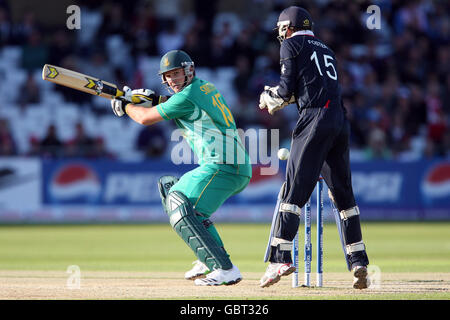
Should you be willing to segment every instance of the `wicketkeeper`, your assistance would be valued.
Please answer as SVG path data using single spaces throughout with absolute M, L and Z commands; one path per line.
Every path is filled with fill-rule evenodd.
M 171 226 L 193 251 L 197 258 L 192 269 L 185 274 L 185 278 L 195 280 L 195 285 L 229 285 L 237 283 L 243 278 L 239 269 L 233 264 L 215 227 L 209 218 L 223 203 L 227 198 L 240 192 L 248 185 L 252 175 L 250 160 L 238 134 L 233 116 L 225 100 L 212 83 L 200 79 L 195 76 L 194 63 L 186 52 L 175 50 L 165 53 L 160 62 L 160 74 L 163 82 L 174 94 L 170 96 L 156 96 L 152 90 L 146 89 L 132 90 L 125 87 L 125 99 L 116 99 L 112 101 L 112 108 L 116 116 L 120 117 L 126 114 L 135 121 L 144 125 L 151 125 L 163 120 L 173 120 L 179 129 L 183 130 L 183 135 L 198 158 L 199 167 L 184 174 L 180 179 L 172 176 L 162 176 L 158 184 L 164 210 L 168 214 Z M 131 95 L 141 97 L 141 103 L 130 104 Z
M 352 188 L 349 158 L 349 144 L 350 126 L 345 114 L 338 77 L 336 57 L 333 51 L 313 34 L 313 24 L 310 14 L 302 8 L 293 6 L 282 11 L 277 22 L 279 38 L 281 43 L 280 52 L 281 75 L 279 85 L 275 87 L 266 87 L 260 98 L 260 108 L 267 108 L 270 115 L 291 103 L 296 103 L 300 115 L 292 134 L 291 149 L 286 171 L 286 180 L 281 192 L 279 209 L 276 213 L 267 256 L 270 263 L 260 283 L 260 287 L 267 287 L 279 281 L 281 276 L 288 275 L 295 271 L 291 256 L 292 242 L 298 230 L 301 210 L 308 200 L 320 176 L 322 176 L 329 187 L 334 203 L 339 211 L 343 242 L 349 266 L 354 276 L 353 288 L 362 289 L 368 287 L 367 271 L 368 259 L 362 238 L 358 206 L 356 204 Z

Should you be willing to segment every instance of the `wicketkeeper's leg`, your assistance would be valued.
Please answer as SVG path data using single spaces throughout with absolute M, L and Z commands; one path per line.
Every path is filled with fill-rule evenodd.
M 367 266 L 369 262 L 362 237 L 360 221 L 360 212 L 355 200 L 351 182 L 351 174 L 349 160 L 349 154 L 348 141 L 349 129 L 348 124 L 337 138 L 324 163 L 321 173 L 330 191 L 330 196 L 339 213 L 339 219 L 341 234 L 345 247 L 348 262 L 352 269 L 357 266 Z

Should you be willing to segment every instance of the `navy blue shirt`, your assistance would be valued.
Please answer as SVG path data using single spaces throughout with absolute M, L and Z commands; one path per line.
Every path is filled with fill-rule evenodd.
M 299 108 L 324 107 L 329 100 L 340 103 L 341 99 L 340 87 L 338 82 L 337 65 L 334 52 L 321 41 L 312 35 L 295 35 L 285 40 L 281 43 L 280 54 L 280 59 L 281 73 L 278 93 L 286 102 L 294 95 Z

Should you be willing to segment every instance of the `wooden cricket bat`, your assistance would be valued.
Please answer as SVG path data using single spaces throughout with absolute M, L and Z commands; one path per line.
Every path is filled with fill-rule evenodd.
M 101 80 L 97 78 L 60 67 L 48 64 L 45 64 L 42 71 L 42 79 L 64 86 L 68 87 L 94 95 L 97 95 L 109 99 L 115 99 L 113 98 L 124 96 L 124 92 L 118 88 L 115 84 Z M 132 97 L 132 102 L 136 103 L 140 102 L 139 97 Z

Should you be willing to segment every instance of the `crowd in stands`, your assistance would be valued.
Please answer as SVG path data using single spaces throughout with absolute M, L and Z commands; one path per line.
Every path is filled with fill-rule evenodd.
M 279 44 L 274 29 L 280 10 L 290 5 L 300 5 L 309 10 L 313 18 L 315 36 L 323 40 L 336 54 L 344 105 L 352 125 L 351 148 L 353 157 L 360 160 L 383 159 L 408 160 L 450 156 L 450 2 L 442 0 L 383 0 L 363 1 L 325 0 L 317 1 L 249 0 L 240 6 L 242 13 L 219 11 L 220 1 L 210 0 L 206 6 L 201 0 L 181 1 L 176 0 L 154 1 L 77 1 L 82 11 L 81 29 L 73 31 L 64 27 L 48 30 L 32 11 L 23 13 L 20 21 L 13 21 L 8 2 L 0 0 L 0 51 L 7 47 L 19 47 L 21 51 L 20 67 L 28 74 L 21 85 L 20 94 L 8 105 L 12 108 L 26 109 L 45 102 L 41 88 L 34 76 L 47 63 L 80 71 L 117 84 L 140 88 L 159 80 L 157 74 L 149 75 L 142 61 L 151 57 L 158 65 L 160 56 L 171 49 L 183 49 L 191 56 L 199 70 L 209 70 L 211 75 L 220 69 L 231 69 L 233 74 L 228 83 L 230 90 L 221 90 L 222 83 L 215 83 L 230 105 L 239 128 L 263 128 L 280 130 L 281 146 L 289 143 L 292 127 L 297 119 L 296 106 L 290 106 L 272 116 L 258 109 L 259 95 L 265 85 L 276 85 L 279 78 Z M 83 122 L 76 122 L 73 137 L 63 140 L 54 124 L 49 124 L 43 137 L 30 136 L 28 151 L 19 151 L 16 145 L 11 122 L 0 114 L 0 156 L 17 155 L 37 155 L 45 157 L 119 157 L 105 147 L 105 135 L 92 137 L 84 131 Z M 174 127 L 168 124 L 140 129 L 129 143 L 146 157 L 157 158 L 171 152 L 166 138 Z M 65 102 L 80 105 L 79 112 L 89 111 L 99 117 L 111 116 L 107 100 L 100 107 L 95 97 L 56 85 L 50 92 L 58 92 Z M 371 5 L 378 5 L 381 13 L 380 29 L 368 29 L 367 20 L 371 13 L 366 10 Z M 150 88 L 164 95 L 163 86 Z

